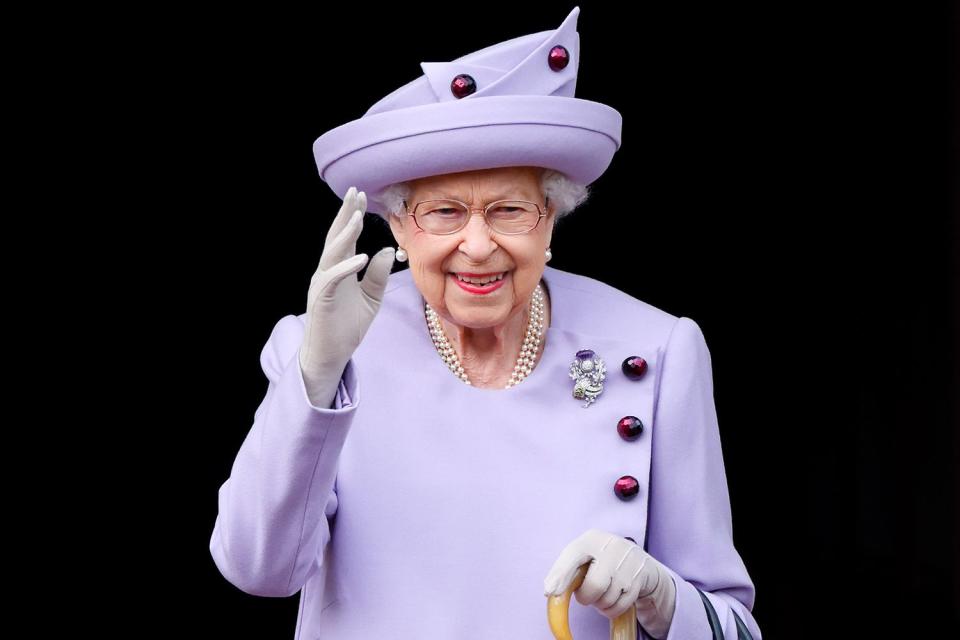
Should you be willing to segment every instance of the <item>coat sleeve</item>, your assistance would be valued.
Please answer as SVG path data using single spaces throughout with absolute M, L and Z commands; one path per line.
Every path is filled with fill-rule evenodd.
M 693 319 L 681 316 L 674 325 L 662 356 L 653 419 L 648 525 L 646 551 L 664 565 L 676 584 L 676 607 L 666 640 L 712 640 L 714 636 L 705 604 L 697 589 L 703 592 L 714 608 L 725 639 L 736 640 L 740 637 L 733 611 L 738 614 L 755 640 L 761 640 L 760 629 L 752 614 L 755 596 L 755 587 L 733 542 L 731 510 L 714 399 L 711 357 L 701 329 Z
M 359 383 L 352 358 L 346 365 L 331 408 L 316 407 L 310 403 L 297 357 L 304 331 L 303 322 L 295 315 L 286 315 L 275 326 L 259 357 L 269 388 L 254 415 L 254 421 L 234 460 L 229 478 L 221 485 L 218 495 L 219 509 L 210 541 L 210 552 L 221 574 L 236 587 L 255 596 L 285 597 L 295 594 L 322 564 L 323 552 L 331 536 L 330 520 L 339 507 L 335 486 L 339 456 L 359 402 Z

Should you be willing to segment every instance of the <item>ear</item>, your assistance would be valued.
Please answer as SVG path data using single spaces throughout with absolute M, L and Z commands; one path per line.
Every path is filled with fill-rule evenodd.
M 404 215 L 398 216 L 388 212 L 387 216 L 390 227 L 395 240 L 400 247 L 406 247 L 406 227 L 405 223 L 408 219 L 408 216 Z

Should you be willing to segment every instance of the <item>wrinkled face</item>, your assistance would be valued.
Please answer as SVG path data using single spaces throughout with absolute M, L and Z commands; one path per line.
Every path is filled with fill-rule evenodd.
M 554 209 L 551 201 L 547 214 L 531 232 L 517 235 L 501 235 L 489 227 L 480 211 L 476 209 L 464 229 L 449 235 L 434 235 L 422 231 L 411 216 L 390 216 L 390 224 L 396 241 L 408 254 L 412 278 L 424 298 L 438 314 L 454 324 L 474 328 L 495 327 L 526 307 L 545 267 L 545 250 L 550 244 L 554 220 Z M 536 202 L 544 209 L 545 201 L 540 189 L 541 168 L 535 167 L 506 167 L 433 176 L 411 181 L 412 192 L 407 204 L 411 213 L 418 202 L 429 199 L 452 198 L 478 208 L 501 199 L 515 199 Z M 505 272 L 502 284 L 492 293 L 478 294 L 467 291 L 459 283 L 458 272 L 486 274 Z

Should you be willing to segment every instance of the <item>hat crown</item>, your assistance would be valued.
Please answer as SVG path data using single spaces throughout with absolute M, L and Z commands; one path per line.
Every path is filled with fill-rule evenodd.
M 576 27 L 580 9 L 576 6 L 557 29 L 525 35 L 495 44 L 447 62 L 420 62 L 424 75 L 390 93 L 368 109 L 364 117 L 408 107 L 463 100 L 473 100 L 487 96 L 529 95 L 574 97 L 579 63 L 580 39 Z M 476 90 L 469 95 L 458 97 L 452 89 L 453 80 L 462 74 L 469 75 L 476 84 Z M 562 69 L 556 70 L 549 64 L 550 51 L 557 46 L 565 47 L 570 60 Z

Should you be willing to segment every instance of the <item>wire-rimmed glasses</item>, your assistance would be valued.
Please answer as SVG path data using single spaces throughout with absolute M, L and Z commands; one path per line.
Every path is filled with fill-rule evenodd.
M 458 232 L 466 226 L 474 209 L 480 211 L 491 228 L 498 233 L 506 235 L 515 235 L 531 232 L 539 223 L 540 219 L 547 215 L 538 203 L 522 200 L 499 200 L 488 204 L 484 207 L 471 207 L 465 203 L 454 199 L 432 199 L 418 202 L 411 212 L 405 200 L 404 204 L 408 215 L 413 217 L 418 227 L 425 232 L 438 235 L 448 235 Z

